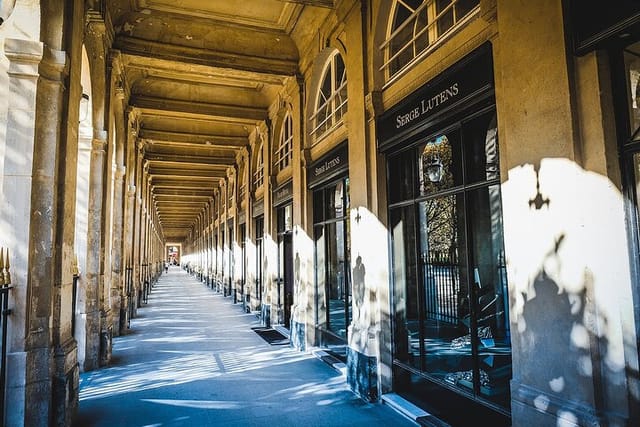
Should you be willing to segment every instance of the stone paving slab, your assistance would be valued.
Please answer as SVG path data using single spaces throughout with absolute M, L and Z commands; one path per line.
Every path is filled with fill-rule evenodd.
M 407 426 L 416 425 L 386 405 L 366 403 L 350 392 L 343 376 L 311 354 L 296 351 L 286 346 L 271 346 L 250 328 L 259 325 L 255 315 L 243 313 L 241 306 L 218 294 L 176 267 L 171 267 L 168 274 L 164 273 L 150 295 L 149 304 L 138 310 L 139 316 L 131 321 L 131 334 L 114 338 L 113 363 L 109 367 L 81 374 L 78 427 L 124 426 L 141 427 L 178 426 L 338 426 Z

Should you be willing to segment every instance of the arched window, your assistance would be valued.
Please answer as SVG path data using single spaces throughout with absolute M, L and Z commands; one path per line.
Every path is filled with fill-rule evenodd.
M 276 156 L 276 164 L 278 171 L 281 171 L 288 167 L 292 160 L 293 136 L 293 121 L 290 113 L 288 112 L 285 117 L 280 136 L 280 141 Z
M 253 176 L 254 188 L 259 188 L 263 185 L 264 175 L 263 149 L 262 144 L 260 144 L 257 153 L 256 163 L 256 167 Z
M 391 78 L 421 54 L 431 48 L 454 28 L 465 22 L 467 17 L 472 16 L 471 12 L 479 9 L 479 0 L 395 0 L 390 17 L 388 35 L 381 47 L 384 53 L 385 62 L 382 68 L 385 73 L 387 80 Z
M 331 56 L 325 67 L 315 106 L 315 110 L 312 116 L 313 129 L 311 133 L 317 138 L 321 137 L 338 124 L 347 110 L 347 81 L 345 63 L 337 50 Z

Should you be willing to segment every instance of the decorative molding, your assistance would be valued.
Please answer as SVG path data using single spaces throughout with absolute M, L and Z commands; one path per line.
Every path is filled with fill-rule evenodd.
M 367 121 L 371 121 L 376 119 L 384 110 L 382 100 L 382 95 L 380 91 L 374 91 L 369 93 L 365 97 L 365 105 L 366 117 Z
M 489 23 L 497 20 L 497 0 L 480 0 L 480 15 L 482 19 Z
M 106 153 L 107 142 L 106 139 L 97 138 L 93 138 L 91 144 L 91 151 L 94 153 Z

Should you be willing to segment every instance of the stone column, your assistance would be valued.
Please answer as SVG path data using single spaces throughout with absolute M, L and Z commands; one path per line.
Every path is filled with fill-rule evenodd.
M 263 179 L 264 227 L 263 250 L 264 291 L 262 304 L 262 321 L 267 325 L 273 324 L 277 323 L 277 308 L 275 304 L 277 301 L 277 288 L 275 282 L 277 269 L 278 249 L 276 240 L 277 228 L 273 215 L 271 190 L 275 185 L 275 178 L 271 173 L 271 155 L 272 135 L 271 122 L 262 122 L 257 129 L 259 136 L 262 140 L 263 168 L 264 181 Z
M 108 362 L 111 353 L 110 322 L 106 322 L 110 314 L 110 307 L 104 304 L 104 241 L 103 243 L 104 228 L 105 162 L 108 137 L 105 124 L 106 110 L 107 112 L 106 62 L 105 42 L 106 28 L 103 17 L 96 11 L 90 10 L 87 14 L 88 21 L 85 33 L 85 42 L 91 72 L 93 139 L 90 165 L 86 272 L 86 334 L 84 370 L 92 370 Z
M 36 129 L 33 165 L 29 250 L 28 321 L 28 334 L 26 338 L 27 363 L 26 398 L 29 403 L 26 407 L 25 425 L 46 425 L 50 416 L 51 374 L 51 360 L 53 356 L 50 345 L 52 305 L 52 291 L 54 244 L 55 214 L 57 205 L 55 173 L 58 147 L 60 136 L 60 119 L 62 111 L 64 71 L 66 64 L 66 52 L 47 48 L 40 66 L 41 77 L 38 83 L 36 122 L 40 124 Z M 45 398 L 37 398 L 38 394 Z
M 351 251 L 350 255 L 351 269 L 353 319 L 348 331 L 347 380 L 352 390 L 366 400 L 377 401 L 380 395 L 379 384 L 379 371 L 380 351 L 384 346 L 380 339 L 380 312 L 389 310 L 388 300 L 381 300 L 389 286 L 388 255 L 387 245 L 372 245 L 371 242 L 386 242 L 388 237 L 387 230 L 381 219 L 385 217 L 386 209 L 378 204 L 377 195 L 386 192 L 385 181 L 377 178 L 382 158 L 377 155 L 375 134 L 372 130 L 376 112 L 366 115 L 367 99 L 363 72 L 366 68 L 367 54 L 363 28 L 366 24 L 366 5 L 362 3 L 361 8 L 355 8 L 344 18 L 345 22 L 348 55 L 344 56 L 348 79 L 348 97 L 349 109 L 347 126 L 349 134 L 349 178 Z
M 128 117 L 127 123 L 126 162 L 126 193 L 125 208 L 124 239 L 125 275 L 125 288 L 120 309 L 121 313 L 124 312 L 125 319 L 120 325 L 120 334 L 124 333 L 128 327 L 129 321 L 132 314 L 129 309 L 132 300 L 133 286 L 133 262 L 134 232 L 135 202 L 136 184 L 135 179 L 136 163 L 135 152 L 137 128 L 136 114 L 132 111 L 127 111 Z
M 293 223 L 294 273 L 294 303 L 292 307 L 291 328 L 291 340 L 293 347 L 303 352 L 307 348 L 307 344 L 313 345 L 313 341 L 308 341 L 307 330 L 314 330 L 313 301 L 313 282 L 307 279 L 313 270 L 313 253 L 312 228 L 307 226 L 308 211 L 312 208 L 308 204 L 306 174 L 306 160 L 303 154 L 304 140 L 305 135 L 303 105 L 304 107 L 304 80 L 299 76 L 295 81 L 295 95 L 291 97 L 292 105 L 293 132 L 292 183 L 294 202 L 292 207 Z M 311 234 L 306 233 L 307 228 Z
M 5 148 L 16 153 L 22 153 L 24 157 L 2 156 L 3 168 L 0 199 L 12 209 L 0 209 L 0 231 L 3 245 L 11 248 L 12 304 L 12 314 L 8 318 L 7 373 L 6 402 L 6 425 L 23 425 L 28 418 L 35 425 L 46 425 L 41 417 L 48 417 L 49 377 L 48 364 L 49 348 L 46 329 L 31 336 L 30 331 L 38 329 L 40 322 L 47 328 L 49 324 L 45 320 L 48 315 L 47 301 L 33 301 L 33 292 L 28 290 L 29 277 L 38 290 L 47 286 L 49 268 L 45 256 L 41 257 L 38 265 L 31 269 L 29 250 L 18 250 L 29 246 L 40 233 L 45 233 L 47 225 L 51 226 L 51 213 L 49 207 L 44 211 L 48 219 L 42 218 L 38 223 L 30 224 L 31 198 L 47 198 L 37 204 L 42 208 L 47 201 L 53 201 L 52 175 L 53 162 L 47 170 L 37 172 L 38 186 L 33 181 L 32 176 L 34 155 L 36 114 L 39 118 L 52 117 L 58 114 L 58 103 L 51 104 L 51 111 L 42 110 L 36 113 L 36 99 L 42 99 L 43 95 L 36 96 L 38 77 L 38 67 L 43 55 L 43 45 L 39 41 L 4 39 L 4 51 L 8 61 L 7 80 L 0 90 L 7 104 Z M 47 69 L 49 78 L 41 87 L 57 101 L 61 91 L 65 55 L 55 55 L 47 54 Z M 50 155 L 56 144 L 56 133 L 45 135 L 40 131 L 38 143 Z M 46 189 L 45 194 L 37 195 L 38 189 Z M 38 233 L 30 239 L 30 231 Z M 46 248 L 47 252 L 51 256 L 51 248 Z M 46 367 L 39 370 L 35 367 Z
M 101 354 L 101 302 L 100 273 L 102 226 L 103 183 L 106 141 L 106 133 L 94 130 L 94 136 L 92 143 L 90 166 L 89 189 L 88 220 L 86 267 L 85 277 L 86 317 L 86 333 L 84 371 L 96 369 L 100 366 Z
M 121 310 L 124 293 L 124 288 L 122 270 L 124 249 L 123 242 L 123 228 L 124 204 L 123 200 L 124 186 L 124 178 L 126 170 L 124 164 L 124 149 L 125 129 L 123 105 L 124 95 L 124 89 L 121 81 L 117 81 L 115 89 L 115 98 L 113 104 L 116 134 L 116 148 L 115 153 L 116 169 L 114 179 L 113 206 L 113 230 L 112 259 L 111 272 L 112 276 L 111 283 L 111 307 L 113 323 L 113 331 L 115 335 L 119 335 L 126 320 L 125 311 Z

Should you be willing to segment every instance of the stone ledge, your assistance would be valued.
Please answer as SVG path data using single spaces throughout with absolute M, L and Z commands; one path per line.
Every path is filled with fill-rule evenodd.
M 415 422 L 418 425 L 430 427 L 450 427 L 448 424 L 403 398 L 395 393 L 382 394 L 382 402 L 390 407 L 408 419 Z

